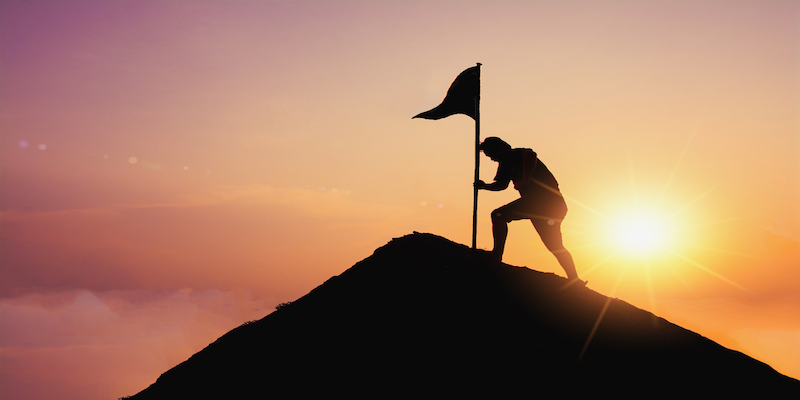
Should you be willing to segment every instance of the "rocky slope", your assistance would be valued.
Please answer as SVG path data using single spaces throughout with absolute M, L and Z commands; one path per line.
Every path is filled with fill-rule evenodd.
M 155 383 L 132 398 L 137 400 L 187 398 L 279 398 L 341 395 L 351 397 L 457 397 L 478 398 L 511 397 L 542 398 L 602 395 L 695 398 L 748 397 L 771 398 L 800 398 L 800 381 L 781 375 L 767 365 L 628 304 L 582 287 L 565 287 L 565 278 L 492 261 L 486 254 L 433 235 L 416 233 L 392 241 L 338 276 L 332 278 L 303 297 L 260 320 L 237 327 L 183 363 L 164 373 Z M 588 347 L 586 341 L 607 301 L 608 307 Z

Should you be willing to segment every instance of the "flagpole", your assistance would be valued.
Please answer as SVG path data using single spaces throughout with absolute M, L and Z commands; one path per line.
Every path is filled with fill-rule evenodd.
M 476 249 L 477 233 L 477 216 L 478 194 L 479 169 L 480 159 L 480 69 L 481 63 L 477 63 L 478 87 L 475 99 L 475 167 L 474 174 L 473 197 L 473 210 L 472 233 L 472 249 Z

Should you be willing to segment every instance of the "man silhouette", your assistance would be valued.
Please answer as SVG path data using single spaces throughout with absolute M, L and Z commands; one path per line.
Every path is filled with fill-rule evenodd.
M 566 203 L 558 189 L 558 183 L 546 166 L 537 158 L 537 154 L 529 148 L 514 148 L 498 137 L 487 137 L 479 148 L 491 159 L 499 164 L 493 183 L 487 184 L 480 179 L 475 186 L 479 189 L 494 191 L 501 191 L 507 188 L 511 180 L 520 194 L 520 198 L 493 211 L 491 215 L 494 247 L 491 253 L 498 261 L 502 260 L 508 229 L 508 223 L 516 220 L 529 219 L 539 234 L 547 249 L 553 253 L 567 274 L 570 281 L 585 284 L 578 277 L 572 256 L 564 247 L 562 242 L 561 223 L 567 211 Z

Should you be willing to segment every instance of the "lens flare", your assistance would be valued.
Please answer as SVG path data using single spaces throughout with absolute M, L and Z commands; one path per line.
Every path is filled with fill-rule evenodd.
M 619 220 L 614 227 L 613 237 L 618 247 L 622 250 L 640 255 L 650 253 L 664 246 L 668 240 L 668 234 L 669 230 L 665 220 L 649 215 L 636 214 Z

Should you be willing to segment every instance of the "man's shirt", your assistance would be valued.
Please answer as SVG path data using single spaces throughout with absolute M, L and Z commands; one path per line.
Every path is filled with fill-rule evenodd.
M 554 195 L 561 196 L 558 190 L 558 183 L 552 174 L 531 149 L 523 148 L 515 148 L 506 153 L 498 162 L 498 169 L 494 180 L 500 182 L 514 182 L 515 186 L 523 197 L 536 196 L 538 197 L 543 196 L 547 197 Z M 530 180 L 526 185 L 522 180 L 525 175 L 525 169 L 533 168 Z M 524 155 L 528 152 L 530 152 L 527 157 Z M 531 161 L 525 162 L 526 158 Z

